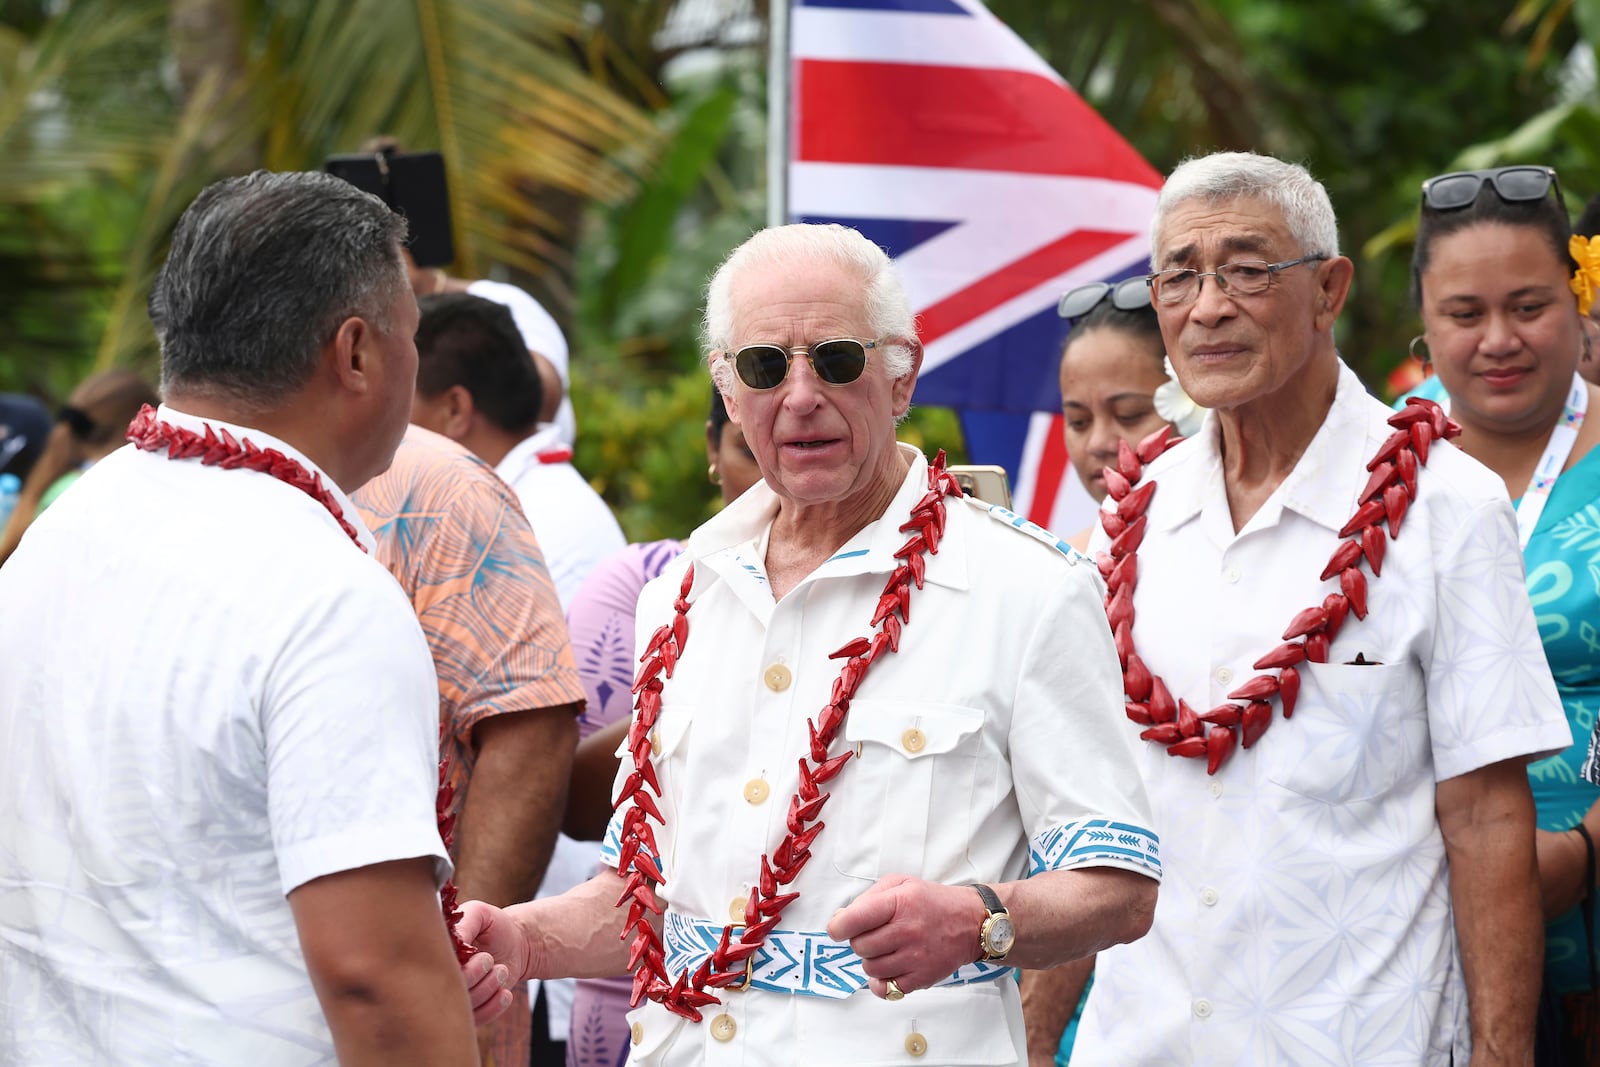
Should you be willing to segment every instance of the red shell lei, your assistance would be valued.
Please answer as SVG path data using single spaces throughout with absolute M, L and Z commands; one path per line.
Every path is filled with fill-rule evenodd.
M 301 490 L 324 506 L 356 546 L 366 553 L 355 527 L 346 518 L 340 505 L 316 473 L 275 449 L 260 449 L 247 439 L 237 440 L 225 429 L 215 429 L 208 424 L 203 434 L 158 420 L 154 407 L 145 404 L 129 426 L 125 437 L 138 448 L 148 452 L 166 451 L 167 458 L 175 460 L 196 459 L 203 465 L 214 465 L 226 469 L 246 469 L 263 473 Z M 448 756 L 440 760 L 436 813 L 440 835 L 447 850 L 452 846 L 455 817 L 452 811 L 454 788 L 447 783 Z M 465 963 L 476 951 L 460 939 L 455 928 L 462 914 L 457 905 L 457 890 L 448 879 L 441 890 L 441 908 L 458 962 Z
M 903 626 L 909 623 L 910 587 L 923 588 L 927 553 L 937 554 L 946 519 L 944 496 L 962 494 L 958 482 L 946 469 L 942 450 L 928 466 L 928 489 L 899 530 L 912 535 L 894 556 L 902 561 L 889 575 L 869 624 L 878 630 L 870 638 L 856 637 L 828 657 L 845 660 L 828 702 L 808 723 L 809 753 L 799 759 L 799 787 L 789 802 L 785 835 L 771 856 L 761 855 L 759 875 L 748 897 L 741 933 L 735 938 L 736 924 L 725 925 L 717 947 L 692 975 L 686 968 L 673 980 L 666 971 L 663 947 L 648 914 L 663 914 L 653 887 L 663 880 L 655 858 L 659 854 L 650 822 L 665 823 L 654 798 L 662 795 L 652 760 L 651 734 L 659 715 L 664 678 L 670 679 L 686 645 L 694 566 L 685 573 L 670 623 L 658 627 L 640 658 L 642 665 L 632 690 L 636 695 L 635 715 L 627 738 L 635 767 L 619 793 L 617 807 L 628 806 L 621 831 L 617 870 L 627 881 L 617 907 L 631 901 L 622 937 L 634 936 L 628 964 L 634 975 L 631 1005 L 636 1007 L 645 997 L 692 1021 L 701 1021 L 700 1008 L 721 1001 L 706 989 L 728 987 L 747 979 L 749 962 L 799 892 L 778 892 L 795 880 L 810 857 L 810 846 L 826 824 L 816 821 L 830 794 L 819 788 L 838 774 L 853 754 L 849 749 L 831 757 L 828 752 L 848 713 L 850 702 L 875 659 L 898 650 Z
M 1431 441 L 1456 437 L 1461 431 L 1436 402 L 1415 397 L 1387 421 L 1395 430 L 1366 465 L 1371 477 L 1359 496 L 1360 506 L 1338 534 L 1342 540 L 1322 571 L 1321 581 L 1338 576 L 1341 589 L 1295 615 L 1284 632 L 1282 643 L 1253 662 L 1258 673 L 1229 693 L 1226 703 L 1198 714 L 1182 698 L 1175 701 L 1164 679 L 1149 670 L 1133 645 L 1133 594 L 1137 584 L 1137 550 L 1146 530 L 1146 512 L 1157 487 L 1154 480 L 1140 484 L 1144 465 L 1178 442 L 1167 427 L 1144 439 L 1135 449 L 1121 443 L 1117 468 L 1105 470 L 1108 493 L 1117 507 L 1100 513 L 1101 524 L 1112 544 L 1095 558 L 1109 590 L 1104 603 L 1123 672 L 1126 716 L 1143 728 L 1140 738 L 1166 747 L 1169 755 L 1206 759 L 1208 774 L 1214 774 L 1238 746 L 1250 749 L 1272 722 L 1272 699 L 1280 701 L 1284 719 L 1292 717 L 1300 685 L 1297 663 L 1326 663 L 1330 645 L 1350 613 L 1363 620 L 1367 614 L 1367 579 L 1359 567 L 1364 558 L 1375 579 L 1380 575 L 1388 538 L 1397 538 L 1405 513 L 1417 492 L 1417 471 L 1427 463 Z

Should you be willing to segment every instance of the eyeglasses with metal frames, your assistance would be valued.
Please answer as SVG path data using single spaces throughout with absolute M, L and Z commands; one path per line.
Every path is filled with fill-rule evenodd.
M 804 345 L 788 347 L 767 343 L 746 345 L 731 353 L 724 353 L 723 358 L 731 363 L 739 379 L 749 388 L 763 391 L 776 388 L 787 378 L 793 359 L 800 355 L 808 359 L 817 378 L 828 385 L 841 386 L 850 384 L 859 379 L 865 368 L 868 350 L 878 348 L 887 338 L 864 341 L 852 338 L 835 338 Z
M 1156 303 L 1163 306 L 1185 304 L 1199 295 L 1202 278 L 1213 277 L 1224 292 L 1230 295 L 1255 295 L 1267 290 L 1276 274 L 1300 264 L 1316 262 L 1330 258 L 1327 253 L 1315 252 L 1297 258 L 1274 263 L 1257 260 L 1236 261 L 1220 265 L 1215 271 L 1201 272 L 1191 268 L 1175 268 L 1156 272 L 1146 276 L 1145 281 L 1152 291 Z

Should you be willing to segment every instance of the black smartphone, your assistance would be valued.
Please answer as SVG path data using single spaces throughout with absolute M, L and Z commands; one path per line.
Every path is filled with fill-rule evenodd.
M 455 259 L 444 159 L 438 151 L 403 153 L 386 150 L 372 153 L 335 155 L 325 161 L 324 170 L 379 198 L 407 219 L 409 232 L 407 247 L 418 267 L 444 266 Z

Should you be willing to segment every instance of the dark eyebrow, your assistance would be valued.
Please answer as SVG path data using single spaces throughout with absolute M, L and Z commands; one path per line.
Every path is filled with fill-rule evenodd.
M 1230 251 L 1248 251 L 1260 253 L 1265 253 L 1270 246 L 1268 239 L 1261 235 L 1251 234 L 1227 236 L 1223 241 L 1223 249 Z
M 1548 298 L 1561 291 L 1556 286 L 1542 285 L 1531 285 L 1522 287 L 1508 294 L 1506 299 L 1513 300 L 1534 296 Z M 1454 294 L 1444 297 L 1439 301 L 1440 305 L 1456 302 L 1472 304 L 1485 303 L 1483 297 L 1477 294 Z
M 1270 246 L 1269 240 L 1263 235 L 1247 233 L 1227 236 L 1222 239 L 1221 246 L 1225 252 L 1253 252 L 1263 255 Z M 1161 262 L 1168 265 L 1189 261 L 1197 252 L 1197 246 L 1191 243 L 1168 252 Z

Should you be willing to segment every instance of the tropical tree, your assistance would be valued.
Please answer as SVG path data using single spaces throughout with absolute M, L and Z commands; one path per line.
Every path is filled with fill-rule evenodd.
M 78 264 L 97 365 L 148 360 L 154 348 L 142 301 L 175 218 L 197 190 L 216 178 L 260 166 L 278 170 L 317 168 L 329 154 L 352 151 L 376 133 L 390 134 L 413 149 L 440 148 L 449 166 L 459 271 L 476 274 L 516 271 L 565 314 L 582 205 L 624 199 L 655 152 L 655 128 L 633 94 L 619 92 L 594 74 L 617 66 L 615 50 L 588 20 L 580 0 L 349 0 L 341 5 L 292 0 L 71 0 L 65 3 L 9 3 L 0 38 L 0 208 L 7 224 L 33 236 L 61 236 L 88 211 L 102 212 L 119 239 L 108 249 L 83 232 L 65 262 Z M 46 285 L 59 282 L 59 264 L 26 265 L 16 258 L 0 261 L 8 273 Z M 24 320 L 7 352 L 14 378 L 41 380 L 17 361 L 31 357 Z M 64 362 L 81 372 L 84 360 L 77 354 Z

